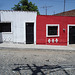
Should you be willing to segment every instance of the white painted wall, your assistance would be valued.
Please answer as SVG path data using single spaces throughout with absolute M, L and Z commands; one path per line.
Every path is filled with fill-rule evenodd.
M 25 27 L 26 22 L 34 22 L 34 42 L 36 45 L 36 20 L 37 12 L 29 12 L 25 11 L 27 12 L 23 11 L 0 11 L 1 17 L 1 22 L 11 22 L 11 32 L 7 33 L 6 32 L 2 32 L 2 35 L 1 33 L 3 41 L 5 41 L 6 38 L 6 41 L 20 43 L 26 43 L 26 27 L 25 29 L 26 25 Z M 11 38 L 10 39 L 10 40 L 7 39 Z

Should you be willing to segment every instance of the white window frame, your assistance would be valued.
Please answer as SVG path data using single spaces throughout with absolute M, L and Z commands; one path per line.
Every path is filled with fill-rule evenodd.
M 59 37 L 59 28 L 59 24 L 46 24 L 46 37 Z M 57 32 L 58 35 L 48 35 L 48 26 L 58 26 L 58 34 Z

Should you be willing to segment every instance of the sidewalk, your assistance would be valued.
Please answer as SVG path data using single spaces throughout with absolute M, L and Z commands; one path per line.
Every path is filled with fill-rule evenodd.
M 0 49 L 39 49 L 37 50 L 41 49 L 44 50 L 42 49 L 51 50 L 75 50 L 75 45 L 71 46 L 72 45 L 68 46 L 59 46 L 47 45 L 40 45 L 28 44 L 19 44 L 7 43 L 0 43 Z

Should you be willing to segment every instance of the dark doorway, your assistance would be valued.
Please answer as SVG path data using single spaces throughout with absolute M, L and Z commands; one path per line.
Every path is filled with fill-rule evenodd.
M 26 44 L 34 44 L 34 23 L 26 23 Z
M 69 44 L 75 44 L 75 26 L 70 26 L 69 29 Z

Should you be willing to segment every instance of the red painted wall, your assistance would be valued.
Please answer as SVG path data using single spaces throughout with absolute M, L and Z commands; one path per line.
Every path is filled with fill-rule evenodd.
M 75 17 L 61 16 L 50 16 L 42 15 L 38 15 L 37 18 L 36 31 L 36 44 L 40 44 L 49 45 L 67 45 L 67 26 L 69 24 L 75 24 Z M 59 37 L 46 37 L 46 24 L 59 24 L 59 33 L 60 33 Z M 57 43 L 54 41 L 54 43 L 50 42 L 52 43 L 48 43 L 48 39 L 52 40 L 53 38 L 55 40 L 58 39 L 58 43 Z M 64 32 L 63 29 L 63 28 L 66 29 Z

